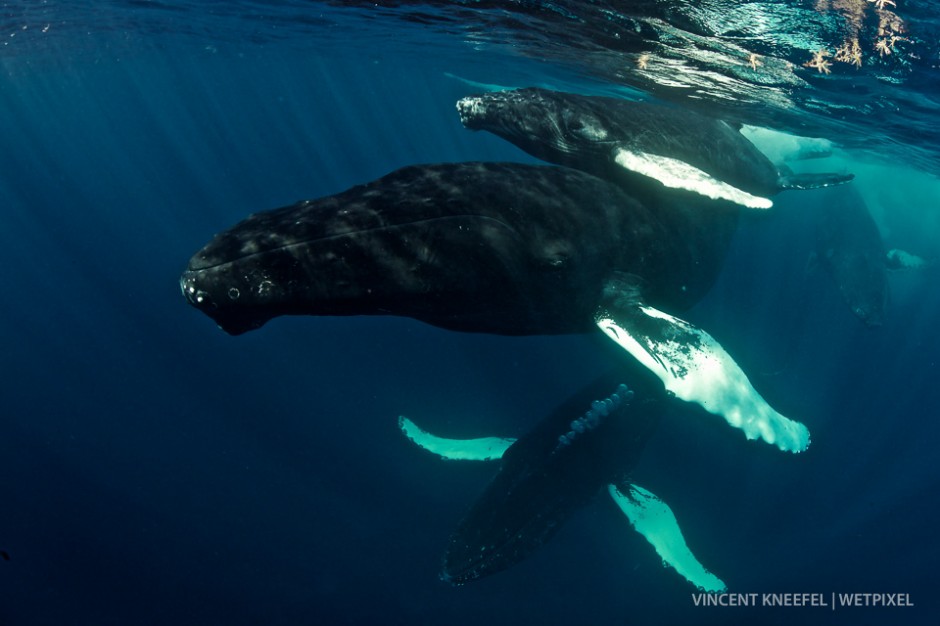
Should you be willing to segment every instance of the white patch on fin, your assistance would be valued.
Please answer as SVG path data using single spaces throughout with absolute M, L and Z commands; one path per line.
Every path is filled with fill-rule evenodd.
M 614 158 L 616 163 L 628 170 L 657 180 L 666 187 L 682 189 L 694 192 L 709 198 L 727 200 L 748 208 L 761 209 L 770 209 L 774 203 L 769 199 L 753 195 L 715 178 L 704 171 L 680 160 L 644 152 L 632 152 L 621 148 L 616 151 Z
M 928 261 L 920 257 L 899 249 L 891 249 L 886 254 L 886 265 L 889 270 L 899 270 L 922 269 L 930 265 Z
M 706 592 L 723 592 L 727 589 L 723 581 L 705 569 L 688 548 L 677 521 L 670 507 L 652 493 L 634 484 L 629 485 L 629 495 L 624 494 L 612 483 L 608 488 L 610 495 L 630 521 L 636 531 L 645 537 L 663 560 L 664 564 L 672 567 L 692 584 Z
M 810 441 L 809 431 L 803 424 L 786 418 L 771 407 L 752 386 L 746 375 L 719 343 L 706 332 L 684 321 L 647 306 L 638 306 L 636 311 L 650 319 L 639 320 L 636 326 L 655 331 L 647 333 L 629 331 L 605 314 L 599 316 L 596 323 L 605 333 L 661 379 L 667 389 L 683 400 L 698 404 L 710 412 L 722 416 L 731 426 L 743 430 L 748 439 L 760 438 L 784 451 L 801 452 L 808 448 Z
M 468 439 L 448 439 L 435 436 L 422 429 L 405 416 L 399 416 L 399 426 L 405 436 L 420 447 L 447 460 L 461 460 L 482 461 L 499 460 L 516 439 L 491 437 Z

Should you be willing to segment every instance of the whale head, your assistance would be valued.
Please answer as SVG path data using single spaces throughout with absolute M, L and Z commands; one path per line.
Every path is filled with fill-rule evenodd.
M 608 123 L 602 110 L 585 106 L 583 100 L 574 100 L 567 94 L 536 88 L 527 88 L 510 91 L 494 92 L 460 99 L 456 104 L 461 122 L 467 129 L 488 131 L 509 141 L 529 153 L 544 160 L 570 166 L 582 166 L 585 159 L 594 155 L 607 161 L 612 145 Z
M 488 319 L 482 304 L 475 299 L 487 284 L 511 292 L 515 287 L 513 277 L 527 261 L 517 243 L 519 236 L 510 224 L 477 216 L 414 211 L 377 211 L 367 197 L 336 202 L 333 197 L 255 214 L 216 236 L 192 257 L 180 280 L 181 292 L 190 304 L 214 320 L 221 329 L 235 336 L 260 327 L 273 318 L 285 315 L 341 316 L 350 315 L 400 315 L 447 327 L 458 327 L 467 319 L 475 319 L 484 328 Z
M 282 315 L 391 315 L 409 317 L 447 329 L 512 335 L 583 332 L 591 328 L 591 316 L 607 269 L 629 245 L 617 236 L 646 210 L 610 184 L 580 172 L 567 169 L 492 163 L 463 163 L 405 167 L 380 179 L 331 196 L 255 214 L 217 235 L 192 257 L 179 282 L 185 299 L 231 334 L 242 334 Z

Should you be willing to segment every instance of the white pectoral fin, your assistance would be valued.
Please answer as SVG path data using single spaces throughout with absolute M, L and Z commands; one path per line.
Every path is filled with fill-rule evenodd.
M 660 155 L 621 148 L 615 149 L 613 157 L 615 162 L 626 170 L 657 180 L 666 187 L 684 189 L 712 199 L 727 200 L 747 208 L 756 209 L 770 209 L 773 204 L 770 199 L 754 195 L 715 178 L 704 171 L 680 160 Z
M 420 447 L 447 460 L 487 461 L 500 459 L 507 449 L 514 443 L 516 439 L 491 437 L 468 439 L 449 439 L 436 436 L 418 427 L 415 423 L 405 416 L 399 416 L 398 424 L 403 433 L 407 438 Z
M 896 248 L 888 251 L 885 258 L 886 266 L 889 270 L 919 270 L 928 267 L 931 263 L 923 258 Z
M 803 452 L 810 444 L 809 430 L 801 423 L 788 419 L 773 409 L 752 386 L 746 375 L 719 343 L 706 332 L 682 320 L 647 306 L 635 304 L 611 314 L 607 309 L 600 310 L 594 321 L 605 333 L 661 379 L 667 389 L 680 399 L 698 404 L 710 412 L 722 416 L 730 425 L 743 431 L 748 439 L 760 438 L 784 451 Z
M 645 537 L 663 560 L 664 565 L 670 566 L 697 588 L 707 592 L 725 592 L 726 588 L 724 582 L 704 568 L 688 548 L 675 516 L 669 506 L 652 493 L 634 484 L 625 484 L 624 492 L 614 484 L 610 484 L 608 490 L 612 498 L 629 520 L 636 531 Z

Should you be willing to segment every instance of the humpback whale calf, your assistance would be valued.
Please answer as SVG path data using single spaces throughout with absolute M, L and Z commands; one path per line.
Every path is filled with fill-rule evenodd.
M 444 439 L 424 431 L 403 415 L 398 419 L 401 430 L 415 444 L 448 460 L 501 460 L 499 472 L 453 532 L 445 556 L 441 578 L 458 586 L 510 568 L 550 540 L 575 511 L 590 502 L 601 490 L 606 490 L 637 530 L 652 544 L 664 561 L 695 586 L 707 591 L 724 591 L 724 583 L 706 570 L 689 550 L 671 510 L 664 502 L 632 481 L 632 472 L 646 443 L 657 426 L 664 409 L 683 410 L 682 404 L 668 397 L 661 383 L 646 372 L 617 371 L 605 376 L 568 400 L 519 440 L 488 437 L 468 440 Z M 630 386 L 616 382 L 630 379 Z
M 795 174 L 779 170 L 742 134 L 738 126 L 688 110 L 668 105 L 597 96 L 585 96 L 533 87 L 461 98 L 456 105 L 461 121 L 468 129 L 489 131 L 509 141 L 530 154 L 551 163 L 577 168 L 611 180 L 625 180 L 632 191 L 655 180 L 665 187 L 683 189 L 714 199 L 727 200 L 748 208 L 769 208 L 773 204 L 769 198 L 782 190 L 815 188 L 848 182 L 855 177 L 850 174 Z
M 737 222 L 737 211 L 723 206 L 703 212 L 692 198 L 664 195 L 656 205 L 636 200 L 618 186 L 576 169 L 503 163 L 456 163 L 405 167 L 379 179 L 335 195 L 253 215 L 216 236 L 193 256 L 179 280 L 184 297 L 231 335 L 249 331 L 280 315 L 395 315 L 409 317 L 451 330 L 516 335 L 584 333 L 598 328 L 658 376 L 669 391 L 720 416 L 751 439 L 760 438 L 784 451 L 800 452 L 810 444 L 806 427 L 781 415 L 767 404 L 727 352 L 707 333 L 661 309 L 680 312 L 698 301 L 719 272 Z

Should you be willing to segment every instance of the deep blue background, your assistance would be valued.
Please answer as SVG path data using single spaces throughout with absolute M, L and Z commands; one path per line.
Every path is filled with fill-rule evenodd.
M 452 588 L 436 579 L 448 535 L 495 468 L 439 462 L 409 446 L 394 426 L 399 412 L 449 436 L 516 435 L 623 355 L 599 337 L 511 338 L 455 334 L 399 319 L 281 319 L 240 338 L 227 337 L 181 299 L 176 280 L 191 254 L 217 232 L 252 212 L 336 192 L 410 163 L 478 159 L 530 160 L 504 143 L 460 128 L 453 102 L 473 90 L 444 72 L 496 84 L 519 85 L 565 80 L 546 66 L 477 54 L 470 62 L 429 41 L 424 53 L 351 45 L 266 45 L 135 38 L 116 32 L 75 53 L 57 49 L 3 58 L 0 97 L 0 403 L 0 546 L 11 558 L 0 562 L 0 624 L 594 623 L 775 622 L 915 623 L 936 612 L 938 399 L 936 394 L 939 304 L 934 277 L 893 276 L 893 301 L 886 327 L 866 330 L 844 308 L 828 276 L 806 269 L 813 243 L 814 193 L 782 195 L 774 214 L 745 220 L 719 285 L 686 317 L 708 329 L 733 353 L 771 403 L 810 426 L 814 446 L 803 456 L 784 455 L 721 424 L 666 421 L 648 448 L 636 479 L 671 504 L 695 553 L 735 591 L 908 592 L 918 608 L 846 612 L 694 609 L 689 586 L 660 561 L 605 497 L 574 518 L 552 543 L 521 566 L 468 587 Z

